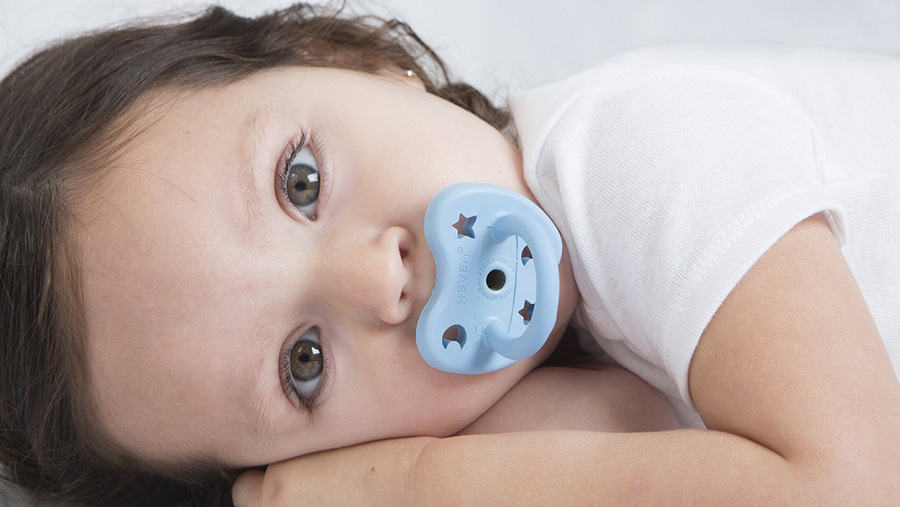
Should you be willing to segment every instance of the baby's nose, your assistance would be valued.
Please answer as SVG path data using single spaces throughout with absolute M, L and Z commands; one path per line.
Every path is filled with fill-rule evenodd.
M 412 300 L 407 292 L 409 288 L 407 284 L 411 281 L 411 265 L 407 258 L 413 243 L 413 236 L 407 229 L 400 227 L 389 227 L 370 242 L 359 242 L 352 246 L 345 247 L 346 251 L 334 253 L 334 262 L 328 280 L 334 298 L 338 300 L 338 305 L 343 308 L 343 317 L 364 320 L 373 316 L 388 324 L 399 324 L 408 318 L 412 310 Z

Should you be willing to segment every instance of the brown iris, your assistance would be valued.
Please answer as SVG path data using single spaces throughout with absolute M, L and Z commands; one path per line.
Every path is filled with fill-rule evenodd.
M 289 169 L 287 177 L 286 188 L 289 200 L 296 206 L 303 207 L 315 202 L 319 192 L 319 175 L 316 169 L 306 164 L 299 163 L 294 165 Z
M 291 348 L 290 361 L 291 372 L 294 379 L 301 382 L 312 380 L 321 374 L 323 363 L 323 358 L 320 346 L 314 342 L 309 340 L 300 340 Z

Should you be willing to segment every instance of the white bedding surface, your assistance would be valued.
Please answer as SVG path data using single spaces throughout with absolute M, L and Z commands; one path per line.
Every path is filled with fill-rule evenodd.
M 900 54 L 900 2 L 893 0 L 849 0 L 824 2 L 820 0 L 753 0 L 541 0 L 458 0 L 454 3 L 434 0 L 350 0 L 351 11 L 404 19 L 451 66 L 455 77 L 471 83 L 499 102 L 520 89 L 563 78 L 606 58 L 636 48 L 670 42 L 767 42 L 799 44 Z M 0 0 L 0 74 L 5 75 L 15 64 L 40 45 L 60 37 L 106 26 L 134 16 L 176 11 L 196 12 L 205 2 L 171 0 Z M 220 4 L 247 16 L 291 4 L 287 0 L 219 0 Z M 0 507 L 47 506 L 28 502 L 0 483 Z
M 635 48 L 669 42 L 777 42 L 900 53 L 900 3 L 896 0 L 791 0 L 593 0 L 458 0 L 452 3 L 435 0 L 347 0 L 352 12 L 371 13 L 403 19 L 455 69 L 458 77 L 482 88 L 492 98 L 506 98 L 506 92 L 563 78 L 615 54 Z M 5 74 L 27 52 L 42 43 L 65 34 L 103 27 L 129 17 L 164 12 L 194 12 L 206 3 L 195 0 L 0 0 L 0 73 Z M 219 0 L 220 4 L 247 17 L 290 4 L 290 0 Z

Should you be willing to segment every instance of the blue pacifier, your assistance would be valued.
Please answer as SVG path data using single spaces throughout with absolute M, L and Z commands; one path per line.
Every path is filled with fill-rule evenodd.
M 421 356 L 434 368 L 453 373 L 478 374 L 499 370 L 536 353 L 547 340 L 556 322 L 559 293 L 558 265 L 562 254 L 562 241 L 558 231 L 548 216 L 525 196 L 505 188 L 483 183 L 461 183 L 447 187 L 434 197 L 426 210 L 424 230 L 427 242 L 434 256 L 436 267 L 436 282 L 431 297 L 425 306 L 417 323 L 416 340 Z

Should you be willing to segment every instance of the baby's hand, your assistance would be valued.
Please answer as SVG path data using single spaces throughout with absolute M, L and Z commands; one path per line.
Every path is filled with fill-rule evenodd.
M 670 404 L 660 392 L 629 371 L 619 366 L 591 364 L 585 363 L 583 367 L 543 366 L 531 371 L 482 416 L 456 435 L 499 433 L 534 430 L 584 430 L 606 432 L 636 432 L 678 429 L 678 424 Z

